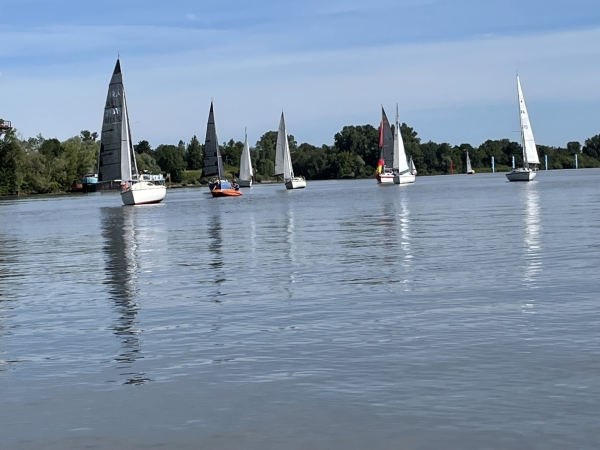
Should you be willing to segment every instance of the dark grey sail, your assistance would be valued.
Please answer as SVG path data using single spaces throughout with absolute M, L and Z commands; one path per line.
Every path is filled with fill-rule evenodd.
M 222 180 L 225 178 L 221 154 L 219 148 L 214 117 L 213 104 L 211 100 L 211 103 L 207 127 L 205 142 L 203 168 L 203 176 L 208 176 L 217 174 L 219 179 Z
M 136 168 L 130 134 L 126 103 L 121 71 L 120 61 L 117 60 L 109 86 L 105 108 L 101 136 L 101 142 L 98 166 L 98 183 L 117 180 L 129 181 L 135 177 Z
M 389 169 L 393 168 L 394 158 L 394 137 L 392 132 L 391 127 L 384 110 L 382 106 L 382 118 L 380 134 L 380 155 L 384 162 L 384 166 Z

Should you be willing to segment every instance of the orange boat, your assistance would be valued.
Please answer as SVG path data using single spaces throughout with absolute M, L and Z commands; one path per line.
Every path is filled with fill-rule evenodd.
M 228 188 L 221 189 L 216 187 L 211 190 L 212 197 L 217 197 L 234 196 L 238 196 L 242 195 L 242 193 L 239 189 L 231 188 L 232 187 Z

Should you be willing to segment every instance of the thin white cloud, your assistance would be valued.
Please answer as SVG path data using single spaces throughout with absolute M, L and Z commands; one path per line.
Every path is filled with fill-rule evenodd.
M 192 13 L 188 13 L 186 16 L 188 20 L 192 20 L 192 21 L 196 20 L 196 15 Z

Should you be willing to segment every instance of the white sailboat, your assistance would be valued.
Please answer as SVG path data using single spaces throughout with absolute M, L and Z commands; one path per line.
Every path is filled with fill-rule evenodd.
M 139 174 L 131 138 L 130 126 L 120 64 L 120 60 L 118 58 L 110 83 L 104 113 L 99 159 L 98 182 L 120 181 L 122 188 L 121 197 L 124 205 L 135 205 L 157 203 L 163 200 L 166 194 L 166 186 L 155 179 L 162 179 L 162 176 L 153 178 L 148 174 Z
M 225 178 L 223 162 L 218 143 L 214 114 L 213 102 L 211 101 L 205 141 L 203 168 L 203 176 L 217 175 L 217 178 L 213 180 L 209 183 L 209 189 L 213 197 L 234 196 L 242 195 L 238 185 L 232 183 Z
M 241 155 L 240 164 L 240 170 L 239 174 L 238 183 L 240 187 L 251 187 L 253 182 L 253 170 L 251 162 L 250 148 L 248 142 L 247 133 L 246 131 L 245 136 L 244 148 Z
M 536 146 L 521 87 L 519 78 L 517 75 L 518 102 L 519 104 L 521 136 L 523 152 L 523 167 L 513 169 L 505 175 L 509 181 L 530 181 L 534 179 L 537 173 L 537 166 L 539 162 Z
M 289 146 L 283 112 L 282 112 L 278 130 L 275 161 L 275 176 L 282 175 L 285 185 L 287 189 L 301 189 L 306 187 L 306 181 L 304 177 L 300 176 L 294 176 Z
M 407 159 L 406 153 L 401 134 L 399 122 L 398 107 L 396 103 L 396 115 L 395 120 L 394 141 L 393 166 L 393 180 L 394 184 L 406 184 L 415 182 L 416 174 L 416 169 L 413 173 L 414 164 L 411 157 L 410 164 Z
M 476 172 L 472 169 L 471 162 L 469 155 L 467 150 L 466 155 L 466 173 L 469 174 L 473 174 Z

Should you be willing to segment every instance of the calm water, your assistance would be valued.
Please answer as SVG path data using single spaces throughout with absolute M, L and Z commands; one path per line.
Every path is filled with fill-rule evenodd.
M 552 449 L 599 448 L 600 436 L 600 170 L 591 170 L 542 172 L 534 183 L 507 183 L 503 174 L 420 177 L 414 186 L 377 186 L 374 180 L 309 182 L 306 191 L 287 192 L 282 185 L 258 185 L 239 198 L 212 199 L 205 188 L 171 189 L 162 205 L 123 207 L 117 193 L 0 200 L 0 448 L 237 448 Z

